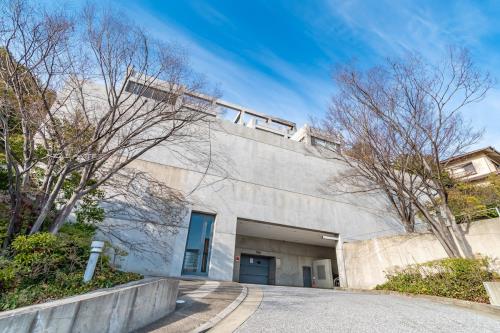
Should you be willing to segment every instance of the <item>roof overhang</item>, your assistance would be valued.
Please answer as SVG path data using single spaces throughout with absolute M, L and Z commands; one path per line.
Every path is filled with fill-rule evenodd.
M 487 155 L 487 156 L 493 160 L 498 163 L 500 163 L 500 152 L 495 149 L 495 148 L 491 146 L 475 150 L 455 156 L 449 158 L 442 161 L 441 163 L 444 164 L 448 164 L 466 159 L 474 155 L 483 154 Z
M 238 219 L 236 233 L 239 235 L 277 240 L 312 245 L 329 247 L 333 247 L 336 245 L 338 238 L 338 234 L 318 230 L 296 227 L 289 226 L 278 224 L 242 219 Z

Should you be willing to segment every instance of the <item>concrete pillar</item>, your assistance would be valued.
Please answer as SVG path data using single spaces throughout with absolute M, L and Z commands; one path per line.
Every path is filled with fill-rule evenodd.
M 244 125 L 244 118 L 245 112 L 242 110 L 241 110 L 239 115 L 238 124 L 240 125 Z
M 340 287 L 344 288 L 348 288 L 347 278 L 346 274 L 344 256 L 343 247 L 343 239 L 341 235 L 339 235 L 338 240 L 336 247 L 336 256 L 338 268 Z

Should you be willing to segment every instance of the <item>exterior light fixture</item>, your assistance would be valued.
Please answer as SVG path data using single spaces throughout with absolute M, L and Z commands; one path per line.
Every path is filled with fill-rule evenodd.
M 329 236 L 323 235 L 322 238 L 326 240 L 338 240 L 338 238 L 336 237 Z

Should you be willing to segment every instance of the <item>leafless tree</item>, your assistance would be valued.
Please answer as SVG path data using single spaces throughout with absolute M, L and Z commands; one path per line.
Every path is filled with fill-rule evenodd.
M 190 140 L 195 134 L 196 129 L 193 124 L 201 122 L 211 115 L 212 101 L 193 97 L 202 87 L 202 82 L 193 77 L 183 55 L 178 53 L 171 45 L 165 45 L 155 41 L 151 41 L 143 31 L 134 28 L 111 15 L 98 16 L 92 11 L 87 11 L 85 17 L 87 22 L 84 41 L 89 45 L 88 64 L 97 71 L 90 76 L 79 75 L 68 82 L 69 97 L 63 97 L 65 102 L 60 104 L 60 108 L 53 108 L 50 112 L 57 112 L 56 121 L 43 132 L 43 137 L 54 138 L 63 137 L 62 146 L 55 140 L 43 140 L 57 143 L 54 151 L 66 153 L 63 171 L 59 176 L 58 181 L 76 170 L 81 172 L 81 180 L 70 199 L 63 207 L 52 228 L 52 233 L 57 231 L 80 198 L 109 180 L 114 174 L 149 150 L 161 144 Z M 65 140 L 58 123 L 62 119 L 71 124 L 70 129 L 78 128 L 78 132 L 70 134 L 70 141 Z M 104 85 L 104 90 L 96 92 L 89 81 L 99 79 Z M 45 218 L 43 209 L 31 232 L 35 232 Z M 50 199 L 44 208 L 48 209 L 51 204 Z
M 29 232 L 34 233 L 40 230 L 53 210 L 67 178 L 77 173 L 80 179 L 70 198 L 57 208 L 50 230 L 56 234 L 79 200 L 97 188 L 102 186 L 121 170 L 150 150 L 161 145 L 178 145 L 195 141 L 200 131 L 199 126 L 213 119 L 213 99 L 199 93 L 206 87 L 202 78 L 191 70 L 185 52 L 176 46 L 153 39 L 144 31 L 121 15 L 107 11 L 99 11 L 88 5 L 81 15 L 72 16 L 39 10 L 28 2 L 16 1 L 6 6 L 1 19 L 1 42 L 6 51 L 2 63 L 7 65 L 2 72 L 2 78 L 17 103 L 13 108 L 23 127 L 23 142 L 26 147 L 23 159 L 8 158 L 9 168 L 13 173 L 12 184 L 22 184 L 11 191 L 22 194 L 24 182 L 34 188 L 29 191 L 36 194 L 37 217 Z M 4 146 L 9 150 L 9 126 L 3 126 Z M 31 80 L 33 88 L 17 87 L 26 77 Z M 37 102 L 28 109 L 25 100 Z M 11 118 L 7 115 L 2 119 L 4 123 Z
M 64 55 L 73 26 L 73 22 L 60 12 L 49 13 L 22 1 L 2 1 L 0 23 L 0 61 L 1 107 L 0 114 L 2 138 L 9 184 L 11 211 L 10 221 L 4 246 L 9 242 L 13 234 L 20 229 L 20 218 L 22 206 L 29 196 L 38 197 L 38 191 L 32 187 L 31 177 L 39 160 L 34 138 L 54 100 L 54 89 L 60 84 L 61 74 L 67 65 Z M 22 148 L 20 153 L 13 150 L 13 142 L 21 141 Z
M 412 231 L 415 221 L 415 215 L 425 222 L 443 246 L 449 257 L 472 257 L 472 252 L 448 205 L 448 189 L 449 179 L 442 161 L 465 150 L 478 140 L 480 133 L 473 130 L 469 123 L 462 118 L 461 111 L 467 105 L 482 99 L 492 83 L 488 75 L 480 72 L 473 64 L 467 51 L 462 49 L 450 48 L 445 60 L 437 65 L 428 64 L 417 55 L 410 55 L 405 60 L 391 61 L 366 71 L 361 71 L 352 66 L 340 67 L 335 74 L 338 91 L 332 101 L 330 109 L 323 123 L 324 130 L 333 133 L 341 133 L 343 138 L 343 148 L 338 158 L 349 165 L 352 171 L 349 175 L 344 175 L 349 182 L 363 186 L 371 183 L 372 189 L 384 192 L 400 217 L 407 231 Z

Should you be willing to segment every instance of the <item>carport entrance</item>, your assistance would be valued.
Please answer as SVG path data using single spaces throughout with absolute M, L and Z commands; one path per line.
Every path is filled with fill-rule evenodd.
M 333 288 L 333 281 L 338 275 L 335 249 L 337 234 L 314 230 L 249 220 L 238 219 L 236 231 L 235 252 L 235 259 L 233 269 L 233 277 L 234 281 L 246 283 L 308 287 Z
M 243 254 L 241 256 L 240 268 L 240 272 L 239 279 L 240 283 L 267 284 L 269 284 L 269 278 L 270 264 L 271 258 L 263 256 L 260 256 Z

